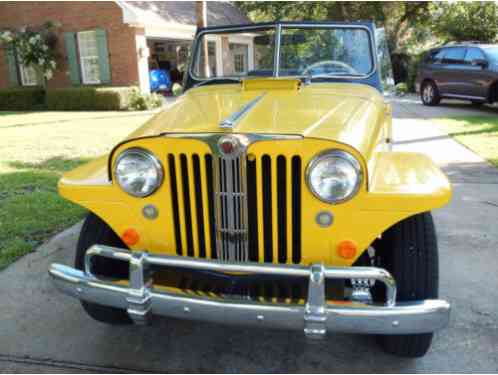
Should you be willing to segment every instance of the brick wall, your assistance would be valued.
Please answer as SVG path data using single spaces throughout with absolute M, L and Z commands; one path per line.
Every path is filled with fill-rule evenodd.
M 122 11 L 116 3 L 110 1 L 102 2 L 68 2 L 0 2 L 0 29 L 18 29 L 24 26 L 30 26 L 35 28 L 48 21 L 58 21 L 63 25 L 57 30 L 58 38 L 57 47 L 60 57 L 55 75 L 48 83 L 48 87 L 67 87 L 71 85 L 69 77 L 67 59 L 64 44 L 63 32 L 68 31 L 74 32 L 101 28 L 106 30 L 107 36 L 111 74 L 111 85 L 117 86 L 138 85 L 138 67 L 135 40 L 136 33 L 143 33 L 143 29 L 136 29 L 127 25 L 122 22 Z M 8 87 L 8 79 L 6 63 L 3 49 L 0 48 L 0 88 Z

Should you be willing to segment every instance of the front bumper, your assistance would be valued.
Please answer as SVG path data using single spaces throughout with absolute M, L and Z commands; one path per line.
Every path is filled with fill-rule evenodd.
M 87 250 L 84 272 L 61 264 L 52 264 L 49 273 L 56 286 L 64 293 L 89 302 L 124 309 L 136 323 L 146 323 L 152 315 L 240 325 L 252 325 L 269 328 L 300 329 L 310 338 L 324 337 L 327 331 L 366 334 L 411 334 L 433 332 L 447 325 L 449 319 L 450 305 L 444 300 L 427 300 L 396 303 L 396 284 L 391 275 L 383 269 L 371 267 L 356 267 L 334 268 L 313 263 L 310 267 L 251 263 L 232 263 L 173 256 L 161 256 L 96 245 Z M 247 299 L 233 299 L 187 295 L 183 293 L 161 291 L 154 289 L 150 273 L 150 266 L 191 269 L 224 273 L 244 273 L 258 275 L 269 275 L 286 277 L 297 276 L 309 278 L 306 304 L 268 303 Z M 382 305 L 358 302 L 339 302 L 327 301 L 325 297 L 325 279 L 371 279 L 386 285 L 386 303 Z M 99 279 L 90 271 L 93 256 L 102 256 L 129 262 L 130 276 L 128 286 Z

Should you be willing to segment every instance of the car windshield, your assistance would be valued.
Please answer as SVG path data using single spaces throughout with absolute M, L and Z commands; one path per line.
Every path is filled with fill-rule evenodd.
M 243 77 L 302 76 L 313 78 L 346 78 L 365 77 L 373 71 L 374 67 L 370 34 L 367 28 L 359 27 L 328 27 L 324 26 L 308 27 L 290 26 L 230 30 L 230 32 L 206 31 L 198 38 L 191 73 L 196 80 L 239 79 Z M 277 57 L 276 50 L 280 51 Z

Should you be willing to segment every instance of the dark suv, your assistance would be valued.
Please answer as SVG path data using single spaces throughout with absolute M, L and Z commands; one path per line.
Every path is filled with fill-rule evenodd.
M 471 43 L 453 44 L 430 50 L 423 60 L 418 71 L 416 81 L 416 91 L 420 94 L 423 104 L 431 106 L 437 105 L 442 98 L 448 98 L 469 100 L 476 105 L 498 101 L 498 45 Z

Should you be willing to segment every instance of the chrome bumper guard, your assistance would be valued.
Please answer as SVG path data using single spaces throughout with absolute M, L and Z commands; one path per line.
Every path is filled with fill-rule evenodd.
M 256 263 L 232 263 L 184 257 L 154 255 L 143 252 L 131 252 L 117 248 L 96 245 L 88 249 L 85 260 L 85 272 L 60 264 L 52 264 L 49 273 L 56 286 L 64 293 L 89 302 L 124 309 L 136 323 L 143 324 L 153 315 L 240 325 L 253 325 L 269 328 L 302 329 L 309 338 L 323 338 L 328 331 L 367 334 L 411 334 L 432 332 L 446 326 L 449 319 L 450 305 L 444 300 L 427 300 L 396 303 L 396 285 L 392 276 L 385 270 L 373 267 L 326 267 L 321 264 L 314 264 L 310 266 L 260 264 Z M 150 270 L 150 265 L 228 273 L 242 273 L 279 276 L 297 276 L 309 278 L 308 297 L 305 304 L 266 303 L 252 300 L 204 297 L 154 290 Z M 325 279 L 373 279 L 386 285 L 386 303 L 382 305 L 358 302 L 334 303 L 326 300 L 325 293 Z M 129 286 L 125 286 L 99 279 L 91 273 L 91 261 L 94 256 L 102 256 L 129 262 L 130 272 Z

